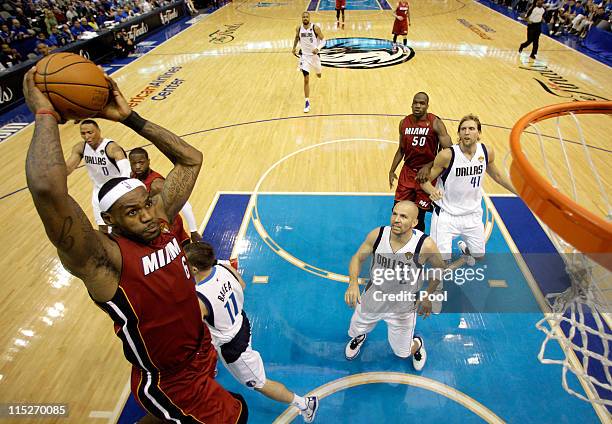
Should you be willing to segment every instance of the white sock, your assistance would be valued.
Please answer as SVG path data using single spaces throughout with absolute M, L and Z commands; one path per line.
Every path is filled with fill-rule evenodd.
M 296 394 L 294 394 L 294 398 L 292 402 L 291 403 L 292 405 L 297 407 L 298 409 L 303 410 L 307 409 L 306 399 L 303 397 L 299 396 Z
M 308 102 L 309 100 L 308 96 L 307 98 L 306 96 L 305 101 Z

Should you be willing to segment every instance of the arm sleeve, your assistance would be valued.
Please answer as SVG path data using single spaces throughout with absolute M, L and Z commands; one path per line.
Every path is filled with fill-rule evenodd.
M 122 177 L 127 177 L 129 178 L 131 174 L 131 168 L 130 163 L 128 159 L 122 159 L 118 161 L 117 162 L 117 166 L 119 169 L 120 173 Z
M 181 210 L 182 213 L 187 223 L 190 232 L 197 232 L 198 230 L 195 217 L 193 213 L 192 207 L 188 201 L 187 201 Z

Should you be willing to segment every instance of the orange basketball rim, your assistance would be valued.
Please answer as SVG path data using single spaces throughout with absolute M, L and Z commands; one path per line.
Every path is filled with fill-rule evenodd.
M 521 147 L 521 134 L 531 124 L 544 120 L 570 114 L 612 114 L 612 101 L 586 101 L 558 104 L 544 107 L 530 112 L 517 121 L 510 134 L 510 147 L 513 160 L 510 169 L 510 177 L 518 194 L 535 214 L 553 231 L 579 251 L 584 253 L 606 268 L 612 271 L 612 223 L 585 208 L 552 186 L 550 182 L 540 174 L 530 162 Z

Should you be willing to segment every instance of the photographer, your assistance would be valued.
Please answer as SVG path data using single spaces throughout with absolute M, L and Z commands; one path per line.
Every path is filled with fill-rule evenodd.
M 120 31 L 115 33 L 115 39 L 113 47 L 116 57 L 121 58 L 125 58 L 136 50 L 134 42 L 130 36 L 124 28 Z

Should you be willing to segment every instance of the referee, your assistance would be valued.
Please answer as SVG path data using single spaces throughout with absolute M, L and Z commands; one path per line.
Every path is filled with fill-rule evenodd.
M 533 43 L 532 51 L 529 58 L 536 59 L 536 57 L 539 45 L 539 39 L 541 32 L 541 24 L 545 10 L 543 6 L 543 0 L 536 0 L 536 1 L 527 12 L 526 16 L 528 24 L 527 27 L 527 40 L 519 46 L 519 53 L 521 53 L 523 49 Z

